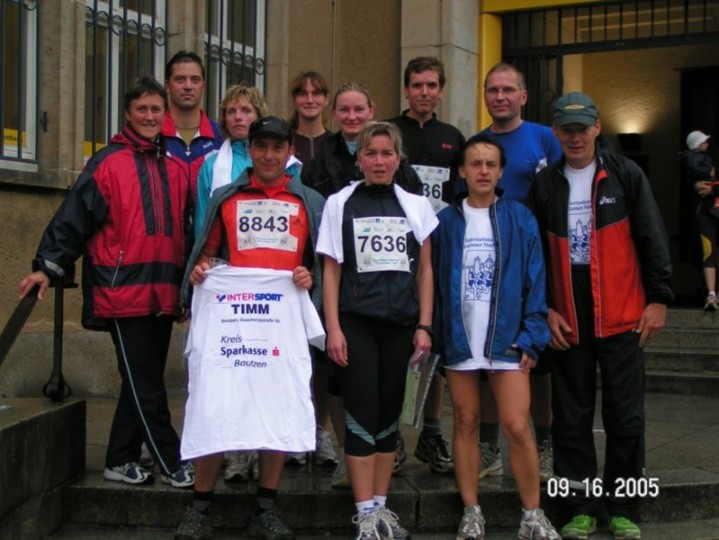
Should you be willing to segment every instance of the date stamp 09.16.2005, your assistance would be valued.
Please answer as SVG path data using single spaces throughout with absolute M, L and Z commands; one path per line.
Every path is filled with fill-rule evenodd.
M 628 478 L 619 477 L 614 480 L 613 485 L 605 485 L 601 478 L 588 478 L 578 482 L 559 477 L 550 477 L 547 482 L 547 496 L 554 498 L 570 498 L 574 497 L 595 498 L 656 498 L 659 494 L 659 482 L 657 478 L 648 477 Z

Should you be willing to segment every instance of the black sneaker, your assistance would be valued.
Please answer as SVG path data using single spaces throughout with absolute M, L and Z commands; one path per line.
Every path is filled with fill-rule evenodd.
M 273 508 L 258 515 L 253 514 L 250 521 L 249 530 L 249 534 L 254 538 L 260 540 L 295 540 L 295 535 L 291 529 L 286 525 L 275 508 Z
M 443 438 L 441 433 L 430 437 L 420 436 L 414 454 L 416 458 L 425 463 L 428 463 L 432 472 L 444 474 L 453 472 L 454 468 L 452 458 L 448 448 L 448 444 Z
M 174 540 L 207 540 L 212 538 L 212 533 L 211 520 L 210 516 L 197 511 L 190 507 L 188 507 L 182 522 L 178 527 L 174 535 Z

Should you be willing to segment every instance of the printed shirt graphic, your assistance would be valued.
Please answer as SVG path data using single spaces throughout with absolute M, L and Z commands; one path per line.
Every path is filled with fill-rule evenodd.
M 596 162 L 580 170 L 574 169 L 566 165 L 564 172 L 568 180 L 570 188 L 568 212 L 569 238 L 571 263 L 577 265 L 588 265 L 590 261 L 590 240 L 592 221 L 592 204 L 591 197 L 592 183 L 596 168 Z
M 484 349 L 489 323 L 491 294 L 495 272 L 495 261 L 496 255 L 495 242 L 488 208 L 474 208 L 469 206 L 466 200 L 462 203 L 467 224 L 464 243 L 462 279 L 462 299 L 463 319 L 473 358 L 457 365 L 457 369 L 479 369 L 485 356 Z
M 410 272 L 409 258 L 407 252 L 407 236 L 412 232 L 406 217 L 395 217 L 377 216 L 353 219 L 354 244 L 356 256 L 358 273 L 385 271 L 397 271 Z
M 435 213 L 437 213 L 448 205 L 442 199 L 442 185 L 450 179 L 450 169 L 445 167 L 412 164 L 412 166 L 422 182 L 423 191 L 423 195 L 428 198 Z
M 310 392 L 311 360 L 308 343 L 324 349 L 324 334 L 320 320 L 307 291 L 295 287 L 290 271 L 223 266 L 208 270 L 205 282 L 194 288 L 191 323 L 185 353 L 188 360 L 188 395 L 181 446 L 182 460 L 229 450 L 264 449 L 298 452 L 315 450 L 315 421 Z

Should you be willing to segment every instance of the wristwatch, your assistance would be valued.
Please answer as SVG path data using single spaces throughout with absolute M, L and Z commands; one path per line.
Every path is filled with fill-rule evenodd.
M 420 324 L 417 324 L 416 327 L 417 330 L 422 330 L 426 332 L 432 337 L 433 335 L 433 330 L 432 326 Z

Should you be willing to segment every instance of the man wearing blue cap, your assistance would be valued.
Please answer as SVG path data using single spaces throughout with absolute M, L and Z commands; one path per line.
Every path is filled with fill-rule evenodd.
M 551 337 L 548 359 L 552 371 L 554 474 L 569 489 L 564 500 L 573 517 L 562 529 L 562 538 L 586 538 L 595 531 L 600 502 L 604 499 L 609 519 L 609 527 L 615 538 L 634 539 L 642 536 L 633 516 L 640 500 L 625 493 L 626 482 L 657 490 L 656 479 L 645 478 L 644 431 L 644 365 L 642 348 L 664 326 L 667 303 L 674 297 L 670 288 L 671 264 L 665 230 L 646 176 L 635 163 L 597 144 L 602 125 L 595 105 L 588 95 L 574 91 L 559 98 L 555 104 L 554 133 L 562 147 L 563 159 L 543 170 L 533 185 L 528 202 L 535 212 L 543 239 L 548 280 L 548 321 Z M 604 474 L 598 479 L 592 427 L 595 407 L 597 363 L 601 371 L 603 427 L 607 435 Z

